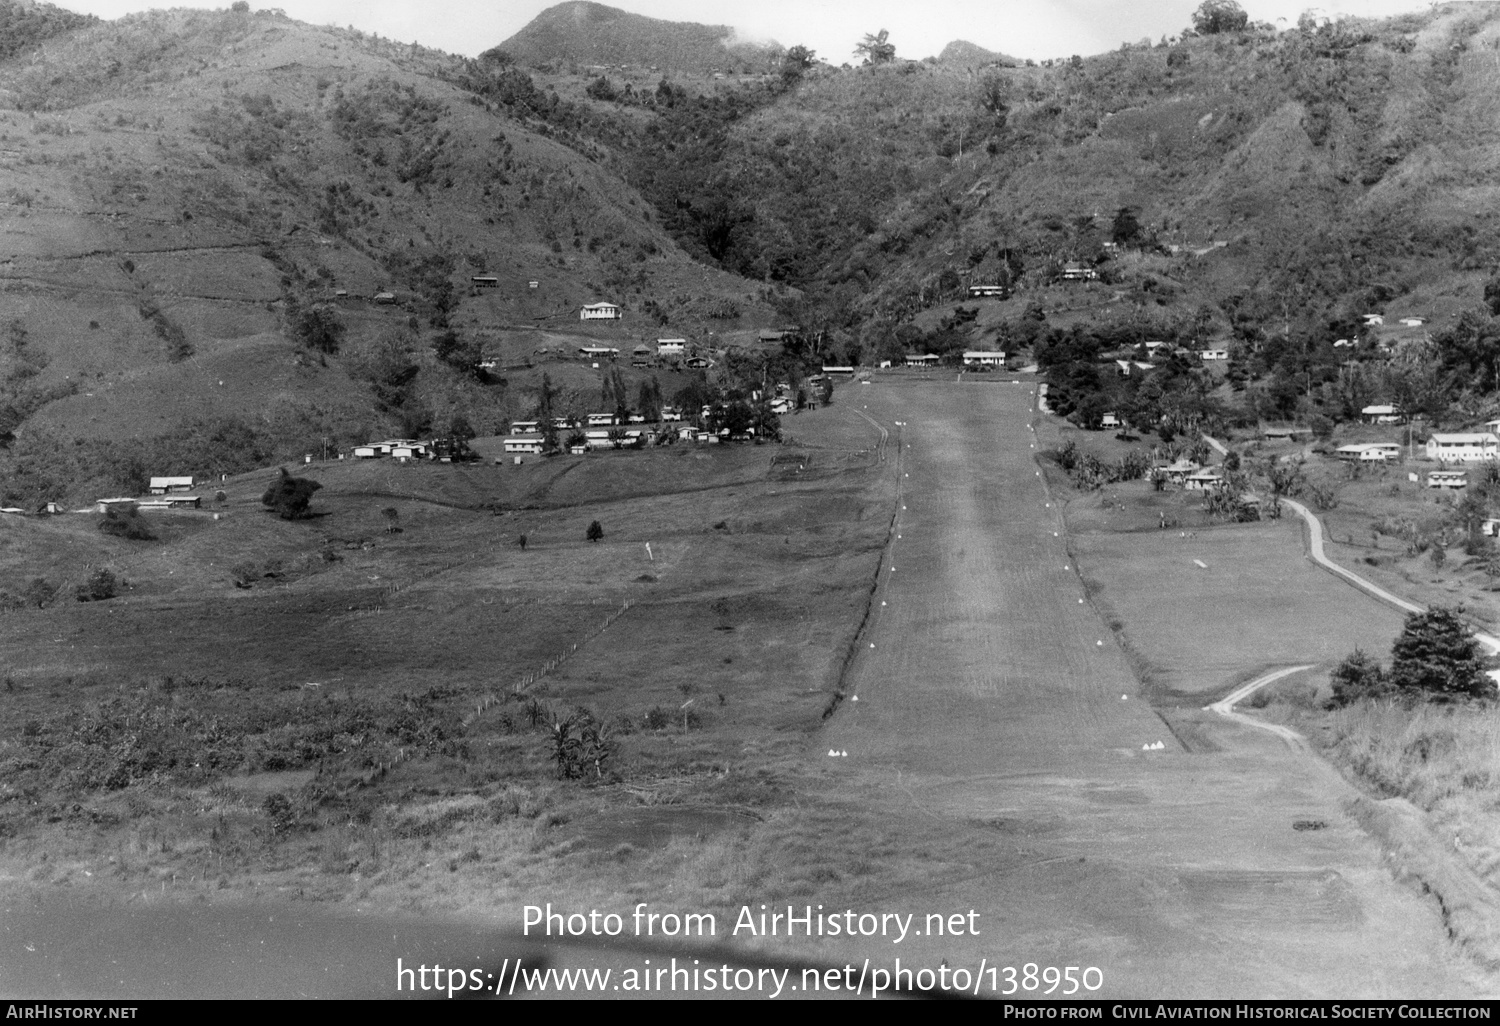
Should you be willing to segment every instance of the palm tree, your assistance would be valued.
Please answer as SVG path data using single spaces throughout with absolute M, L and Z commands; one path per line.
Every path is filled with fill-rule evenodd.
M 855 46 L 855 55 L 865 57 L 866 63 L 873 64 L 889 63 L 895 59 L 895 46 L 887 41 L 888 31 L 882 28 L 877 35 L 866 34 L 863 41 Z

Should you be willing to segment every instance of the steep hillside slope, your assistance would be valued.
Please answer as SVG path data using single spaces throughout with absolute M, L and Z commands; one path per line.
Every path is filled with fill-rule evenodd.
M 1068 260 L 1104 263 L 1117 211 L 1129 207 L 1141 228 L 1137 252 L 1108 266 L 1130 301 L 1116 311 L 1192 315 L 1205 303 L 1224 330 L 1230 306 L 1243 318 L 1311 326 L 1391 302 L 1451 313 L 1477 300 L 1483 270 L 1498 261 L 1492 171 L 1500 127 L 1486 115 L 1499 82 L 1493 51 L 1500 37 L 1500 13 L 1490 4 L 1453 4 L 1382 23 L 1353 19 L 1279 33 L 1265 26 L 1038 67 L 972 70 L 946 62 L 894 64 L 812 75 L 749 113 L 734 110 L 708 146 L 703 132 L 659 132 L 674 160 L 643 159 L 634 178 L 685 244 L 746 275 L 788 282 L 821 295 L 831 320 L 864 339 L 962 297 L 964 282 L 1022 273 L 1022 283 L 1043 284 Z M 715 218 L 690 217 L 708 192 L 726 208 Z
M 108 484 L 95 444 L 155 436 L 210 417 L 254 429 L 267 452 L 295 453 L 362 439 L 367 432 L 442 429 L 455 414 L 480 427 L 530 411 L 532 371 L 481 382 L 471 372 L 474 357 L 489 351 L 503 367 L 527 364 L 539 329 L 626 344 L 664 332 L 688 336 L 767 323 L 756 285 L 696 264 L 678 248 L 637 193 L 596 163 L 606 152 L 573 134 L 593 116 L 516 74 L 342 30 L 301 25 L 272 13 L 172 11 L 75 29 L 0 67 L 0 169 L 0 432 L 16 436 L 7 494 L 17 499 Z M 626 319 L 603 329 L 579 324 L 578 307 L 601 299 L 622 304 Z M 494 276 L 497 287 L 473 287 L 476 275 Z
M 780 58 L 777 44 L 738 42 L 733 28 L 653 19 L 585 0 L 574 0 L 546 9 L 518 33 L 501 43 L 497 49 L 521 64 L 536 67 L 548 65 L 614 67 L 628 65 L 670 72 L 707 74 L 717 72 L 767 70 Z

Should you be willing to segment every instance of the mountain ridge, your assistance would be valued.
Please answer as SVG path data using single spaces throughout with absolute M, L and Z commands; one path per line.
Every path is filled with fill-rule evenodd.
M 710 74 L 740 69 L 766 70 L 778 59 L 782 48 L 773 42 L 763 44 L 736 41 L 736 31 L 731 27 L 654 19 L 587 0 L 570 0 L 542 11 L 522 29 L 489 52 L 499 52 L 525 66 L 646 67 L 664 71 Z

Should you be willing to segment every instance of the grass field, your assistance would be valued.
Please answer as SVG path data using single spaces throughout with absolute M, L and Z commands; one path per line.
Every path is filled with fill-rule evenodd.
M 39 576 L 57 592 L 44 607 L 8 610 L 0 649 L 6 714 L 0 733 L 0 874 L 63 886 L 158 887 L 231 897 L 271 887 L 316 899 L 366 898 L 384 907 L 454 908 L 493 904 L 511 886 L 533 894 L 662 893 L 663 874 L 716 900 L 807 886 L 814 850 L 776 839 L 795 782 L 805 774 L 790 757 L 830 704 L 851 634 L 860 621 L 889 513 L 888 475 L 875 458 L 876 428 L 838 405 L 797 418 L 807 467 L 793 476 L 769 461 L 785 447 L 723 446 L 612 454 L 501 466 L 322 464 L 306 469 L 321 482 L 309 522 L 280 522 L 258 506 L 269 472 L 227 481 L 225 502 L 196 513 L 152 516 L 157 541 L 132 542 L 100 535 L 91 514 L 0 520 L 0 580 L 12 595 Z M 559 780 L 551 724 L 603 725 L 617 747 L 581 780 Z M 117 599 L 75 602 L 72 591 L 101 565 L 125 582 Z M 592 519 L 606 528 L 598 544 L 584 538 Z
M 1072 544 L 1094 603 L 1124 637 L 1155 700 L 1201 702 L 1273 667 L 1295 663 L 1334 664 L 1355 648 L 1385 652 L 1401 629 L 1402 616 L 1315 567 L 1302 556 L 1299 520 L 1256 524 L 1200 527 L 1187 538 L 1180 531 L 1090 532 L 1072 535 Z

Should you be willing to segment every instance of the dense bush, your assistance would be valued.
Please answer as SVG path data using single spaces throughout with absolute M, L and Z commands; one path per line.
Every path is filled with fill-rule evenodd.
M 154 540 L 156 536 L 136 506 L 132 505 L 122 509 L 108 508 L 98 524 L 99 530 L 105 534 L 130 540 Z
M 1389 692 L 1390 685 L 1380 663 L 1357 648 L 1353 653 L 1341 662 L 1330 674 L 1330 682 L 1332 686 L 1332 705 L 1343 706 L 1359 700 L 1379 697 Z
M 282 467 L 280 474 L 262 496 L 262 503 L 273 510 L 283 519 L 290 520 L 311 517 L 309 506 L 313 493 L 321 488 L 321 483 L 305 478 L 294 478 Z

